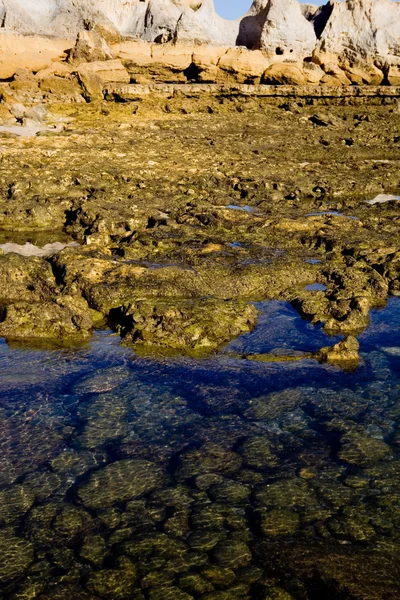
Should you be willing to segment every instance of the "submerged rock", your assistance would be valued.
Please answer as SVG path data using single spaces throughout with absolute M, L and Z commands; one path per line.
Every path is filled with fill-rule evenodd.
M 24 574 L 34 560 L 34 549 L 31 543 L 24 539 L 15 536 L 6 531 L 0 531 L 0 583 L 6 583 Z
M 351 432 L 341 437 L 341 449 L 339 453 L 339 458 L 345 462 L 355 466 L 364 467 L 372 466 L 378 461 L 390 456 L 391 452 L 390 448 L 383 440 L 376 439 L 362 433 Z
M 273 537 L 285 535 L 290 535 L 296 533 L 300 526 L 300 517 L 296 512 L 286 509 L 274 509 L 261 516 L 261 530 L 264 535 Z
M 148 461 L 132 460 L 127 460 L 129 459 L 113 463 L 104 468 L 94 472 L 90 477 L 88 481 L 80 486 L 77 491 L 78 496 L 85 506 L 95 509 L 100 509 L 114 504 L 118 502 L 123 502 L 146 495 L 162 484 L 164 477 L 163 473 L 160 468 Z
M 240 469 L 242 462 L 241 457 L 236 453 L 228 449 L 213 443 L 206 443 L 201 448 L 188 451 L 182 454 L 179 459 L 179 464 L 175 475 L 178 480 L 183 480 L 197 475 L 210 473 L 229 474 L 236 472 Z
M 247 566 L 252 557 L 251 553 L 247 545 L 242 542 L 234 540 L 224 540 L 217 544 L 213 551 L 213 558 L 220 567 L 237 569 L 239 567 Z

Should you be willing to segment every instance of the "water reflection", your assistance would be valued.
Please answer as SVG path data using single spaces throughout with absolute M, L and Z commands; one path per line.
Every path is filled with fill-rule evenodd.
M 237 599 L 398 598 L 399 590 L 397 580 L 400 539 L 399 420 L 400 402 L 400 300 L 392 298 L 387 309 L 372 313 L 371 326 L 360 338 L 362 361 L 359 371 L 349 374 L 311 360 L 283 364 L 245 362 L 230 357 L 228 352 L 268 352 L 281 349 L 312 351 L 327 343 L 327 335 L 299 318 L 287 303 L 262 303 L 258 328 L 234 342 L 216 356 L 200 362 L 189 358 L 152 360 L 136 357 L 108 332 L 97 332 L 88 348 L 36 352 L 0 344 L 0 598 L 80 599 Z

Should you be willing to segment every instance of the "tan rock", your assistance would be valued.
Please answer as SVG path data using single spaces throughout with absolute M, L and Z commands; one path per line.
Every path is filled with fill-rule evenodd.
M 292 63 L 280 62 L 270 65 L 264 73 L 262 79 L 262 83 L 272 85 L 304 85 L 307 83 L 307 79 L 303 71 L 301 63 Z
M 37 72 L 35 76 L 39 81 L 46 78 L 53 76 L 62 77 L 66 77 L 70 76 L 73 70 L 71 66 L 64 62 L 55 62 L 50 66 Z
M 218 66 L 221 70 L 241 76 L 242 79 L 247 80 L 253 80 L 260 79 L 263 74 L 267 69 L 269 64 L 268 60 L 261 51 L 257 50 L 252 51 L 244 48 L 231 48 L 223 55 L 219 61 Z
M 352 84 L 359 85 L 380 85 L 384 78 L 384 73 L 371 63 L 356 61 L 351 63 L 347 61 L 341 65 L 343 71 Z
M 31 71 L 28 69 L 21 68 L 23 69 L 18 69 L 14 75 L 14 79 L 10 85 L 10 86 L 14 91 L 21 92 L 19 91 L 28 92 L 34 94 L 38 89 L 38 82 Z
M 42 78 L 40 81 L 39 86 L 42 91 L 59 96 L 66 96 L 73 97 L 81 95 L 82 91 L 80 87 L 76 78 L 72 77 L 60 77 L 55 75 L 51 75 L 48 77 Z
M 315 85 L 319 84 L 321 80 L 325 75 L 325 73 L 322 68 L 318 65 L 314 63 L 310 62 L 303 62 L 303 72 L 307 80 L 307 84 Z
M 197 72 L 197 80 L 201 82 L 215 82 L 217 78 L 218 70 L 217 64 L 222 56 L 228 51 L 227 47 L 210 46 L 202 45 L 200 46 L 195 46 L 192 58 L 192 62 Z
M 0 79 L 8 79 L 14 76 L 18 69 L 25 68 L 32 72 L 37 72 L 51 66 L 54 61 L 60 61 L 66 57 L 66 51 L 71 48 L 71 40 L 63 39 L 54 39 L 38 36 L 25 36 L 13 34 L 0 34 Z
M 109 20 L 107 23 L 103 22 L 98 22 L 94 24 L 92 31 L 97 34 L 109 45 L 117 44 L 121 42 L 121 34 L 117 28 Z
M 321 79 L 320 84 L 321 85 L 335 87 L 339 87 L 343 85 L 339 79 L 338 79 L 334 76 L 325 74 L 323 78 Z
M 142 41 L 125 41 L 117 45 L 111 47 L 117 59 L 119 59 L 124 63 L 132 63 L 141 66 L 146 66 L 153 63 L 152 50 L 152 46 L 150 43 Z
M 193 46 L 189 46 L 184 44 L 178 45 L 168 44 L 162 45 L 156 44 L 152 46 L 152 57 L 154 63 L 162 64 L 165 67 L 177 71 L 184 71 L 192 64 Z
M 387 79 L 390 84 L 391 85 L 396 86 L 400 86 L 400 67 L 398 66 L 390 66 L 388 70 L 387 75 Z
M 111 60 L 109 61 L 100 61 L 89 63 L 84 63 L 80 64 L 76 71 L 80 82 L 82 85 L 85 97 L 91 101 L 101 99 L 103 96 L 104 85 L 109 82 L 126 84 L 130 82 L 130 76 L 128 72 L 119 60 Z
M 74 65 L 77 65 L 83 62 L 89 62 L 110 60 L 114 58 L 114 54 L 104 39 L 99 34 L 94 31 L 90 31 L 82 30 L 78 35 L 75 46 L 72 49 L 69 55 L 68 62 Z
M 334 78 L 338 82 L 337 85 L 350 85 L 351 83 L 350 79 L 346 75 L 344 71 L 335 63 L 328 62 L 321 65 L 325 73 L 329 76 Z M 322 79 L 321 83 L 324 81 Z

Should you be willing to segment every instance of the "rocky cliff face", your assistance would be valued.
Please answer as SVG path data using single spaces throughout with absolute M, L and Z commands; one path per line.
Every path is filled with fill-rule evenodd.
M 170 40 L 231 46 L 242 45 L 274 51 L 277 47 L 287 53 L 310 54 L 316 42 L 313 26 L 303 14 L 297 0 L 255 0 L 249 12 L 240 19 L 232 21 L 221 18 L 215 11 L 213 0 L 14 0 L 0 0 L 0 15 L 3 31 L 73 37 L 83 28 L 95 22 L 109 23 L 118 29 L 121 33 L 136 36 L 147 41 L 170 41 Z
M 332 10 L 330 16 L 317 44 L 316 52 L 328 53 L 344 59 L 353 60 L 359 58 L 366 60 L 388 61 L 398 63 L 400 55 L 400 4 L 391 0 L 348 0 L 342 3 L 336 2 L 332 4 Z
M 252 50 L 260 50 L 272 63 L 304 62 L 320 65 L 327 76 L 324 83 L 368 83 L 382 81 L 382 73 L 386 83 L 400 84 L 400 3 L 393 0 L 331 0 L 324 6 L 300 5 L 298 0 L 255 0 L 247 14 L 235 21 L 224 20 L 216 13 L 213 0 L 0 0 L 0 31 L 4 33 L 34 34 L 74 39 L 80 31 L 98 28 L 150 42 L 162 44 L 169 42 L 194 46 L 203 45 L 222 47 L 244 46 Z

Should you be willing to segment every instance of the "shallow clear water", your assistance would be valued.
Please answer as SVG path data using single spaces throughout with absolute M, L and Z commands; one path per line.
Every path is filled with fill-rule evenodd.
M 398 426 L 400 411 L 400 300 L 392 297 L 386 309 L 372 312 L 370 327 L 360 337 L 362 360 L 359 369 L 351 374 L 310 360 L 284 363 L 260 363 L 232 358 L 232 354 L 286 351 L 311 352 L 337 341 L 300 318 L 290 305 L 282 302 L 261 302 L 258 328 L 231 343 L 216 356 L 205 360 L 141 358 L 119 344 L 119 337 L 99 330 L 85 348 L 37 352 L 0 342 L 0 598 L 202 599 L 269 598 L 395 598 L 399 592 L 396 574 L 400 536 L 400 436 Z

